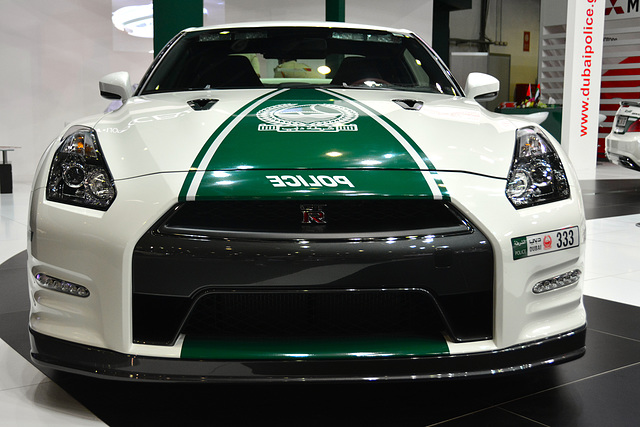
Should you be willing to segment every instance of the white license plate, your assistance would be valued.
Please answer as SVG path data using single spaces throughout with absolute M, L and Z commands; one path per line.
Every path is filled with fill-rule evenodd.
M 626 125 L 627 121 L 627 116 L 621 116 L 617 117 L 616 125 L 619 126 L 623 127 Z
M 543 233 L 515 238 L 511 239 L 513 252 L 513 259 L 515 260 L 532 256 L 544 254 L 558 251 L 579 246 L 579 227 L 576 226 L 547 232 Z

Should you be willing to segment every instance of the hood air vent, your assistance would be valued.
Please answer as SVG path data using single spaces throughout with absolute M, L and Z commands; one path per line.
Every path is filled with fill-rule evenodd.
M 419 111 L 422 107 L 424 103 L 422 101 L 411 99 L 394 99 L 393 101 L 397 104 L 403 108 L 407 110 L 412 110 Z
M 216 99 L 198 99 L 194 100 L 191 100 L 187 102 L 188 104 L 193 110 L 198 111 L 202 111 L 209 110 L 214 104 L 218 102 L 218 100 Z

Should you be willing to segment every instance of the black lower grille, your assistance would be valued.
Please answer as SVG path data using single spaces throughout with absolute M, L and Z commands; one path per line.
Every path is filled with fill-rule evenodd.
M 350 199 L 328 200 L 231 200 L 189 202 L 178 205 L 169 217 L 165 219 L 159 228 L 163 233 L 172 234 L 214 231 L 272 232 L 294 233 L 305 232 L 357 233 L 362 232 L 384 232 L 382 231 L 448 229 L 448 232 L 466 230 L 466 225 L 445 202 L 416 198 L 412 199 Z
M 210 293 L 200 297 L 181 332 L 188 335 L 219 336 L 272 336 L 276 337 L 299 336 L 345 336 L 354 335 L 363 336 L 394 333 L 411 333 L 418 334 L 444 330 L 428 293 L 417 291 L 334 291 L 330 292 L 300 292 Z

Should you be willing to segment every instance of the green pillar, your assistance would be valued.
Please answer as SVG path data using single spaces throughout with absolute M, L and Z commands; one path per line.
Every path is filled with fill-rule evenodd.
M 156 55 L 164 46 L 169 41 L 178 33 L 185 28 L 194 27 L 201 27 L 203 24 L 203 0 L 153 0 L 154 49 Z
M 345 22 L 345 0 L 325 0 L 325 13 L 326 21 L 337 22 Z
M 446 5 L 436 0 L 433 4 L 433 22 L 432 29 L 433 29 L 431 46 L 446 64 L 449 65 L 450 60 L 449 43 L 450 36 L 449 19 L 450 8 Z

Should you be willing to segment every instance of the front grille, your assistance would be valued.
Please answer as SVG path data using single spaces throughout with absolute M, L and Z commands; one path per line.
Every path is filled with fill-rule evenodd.
M 374 336 L 379 334 L 400 333 L 423 334 L 444 329 L 427 293 L 419 291 L 388 291 L 281 292 L 233 293 L 212 292 L 204 295 L 197 302 L 182 330 L 184 334 L 211 337 L 229 336 L 240 337 L 351 336 Z
M 466 231 L 468 227 L 453 210 L 443 201 L 416 199 L 386 199 L 294 200 L 229 200 L 188 202 L 178 205 L 159 227 L 159 231 L 164 234 L 205 234 L 216 231 L 268 232 L 283 233 L 317 232 L 330 233 L 348 233 L 379 232 L 405 230 L 443 230 L 447 232 Z M 310 205 L 316 212 L 321 212 L 322 225 L 315 222 L 303 223 L 304 212 Z
M 298 336 L 321 335 L 430 334 L 443 330 L 455 341 L 470 341 L 490 338 L 492 334 L 494 259 L 490 241 L 447 202 L 415 198 L 406 200 L 389 199 L 234 201 L 187 202 L 175 206 L 136 243 L 132 261 L 134 342 L 170 346 L 181 333 L 204 336 Z M 301 224 L 300 204 L 323 204 L 328 224 L 318 227 Z M 305 227 L 315 228 L 316 234 L 309 236 Z

